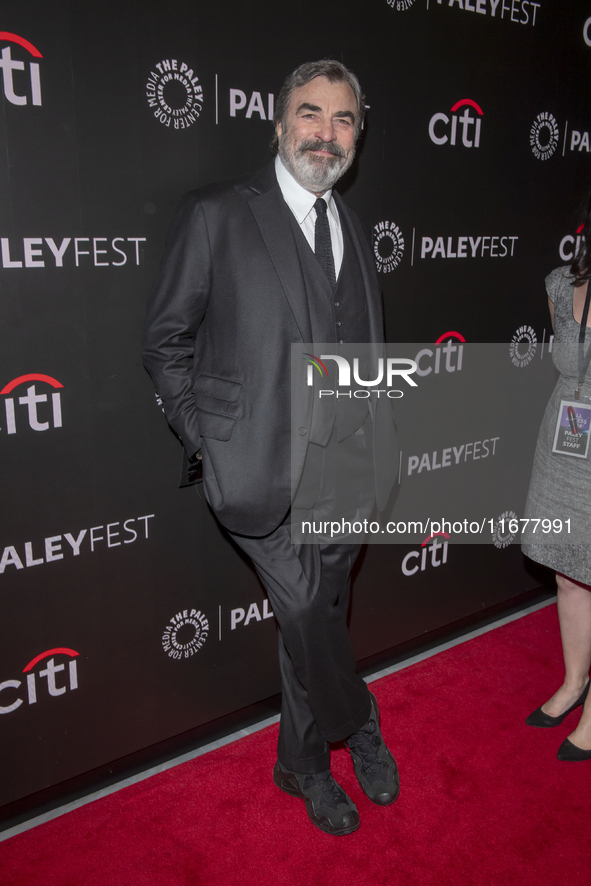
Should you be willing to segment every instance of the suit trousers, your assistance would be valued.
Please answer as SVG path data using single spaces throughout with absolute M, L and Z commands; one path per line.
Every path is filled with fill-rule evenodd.
M 300 773 L 317 773 L 330 767 L 329 742 L 344 740 L 366 723 L 371 713 L 370 695 L 364 680 L 358 675 L 346 621 L 350 594 L 351 571 L 361 548 L 360 544 L 292 544 L 289 523 L 283 523 L 267 537 L 259 538 L 231 535 L 235 542 L 251 559 L 266 590 L 279 627 L 279 659 L 282 682 L 282 703 L 277 759 L 288 769 Z
M 278 758 L 286 768 L 299 773 L 313 773 L 328 769 L 330 764 L 329 743 L 346 739 L 368 721 L 371 711 L 370 696 L 366 684 L 358 674 L 347 625 L 352 570 L 361 548 L 363 534 L 338 538 L 316 537 L 314 543 L 300 543 L 301 533 L 292 531 L 301 519 L 328 519 L 345 513 L 353 520 L 368 518 L 375 500 L 372 452 L 372 425 L 368 417 L 364 425 L 339 443 L 336 425 L 326 447 L 309 444 L 310 471 L 305 468 L 289 515 L 271 534 L 260 538 L 232 535 L 233 539 L 251 559 L 266 590 L 279 627 L 279 659 L 283 691 L 278 751 Z M 302 504 L 314 489 L 314 507 L 308 510 Z

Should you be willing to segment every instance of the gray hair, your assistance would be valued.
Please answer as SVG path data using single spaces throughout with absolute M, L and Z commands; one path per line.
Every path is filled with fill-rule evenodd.
M 356 76 L 341 63 L 331 59 L 323 59 L 318 61 L 305 63 L 301 65 L 286 78 L 279 93 L 275 106 L 273 121 L 275 128 L 280 123 L 284 132 L 286 125 L 285 121 L 291 97 L 295 89 L 302 87 L 317 77 L 322 76 L 332 82 L 346 82 L 352 90 L 357 104 L 356 125 L 356 139 L 359 135 L 365 113 L 365 97 L 362 92 L 359 81 Z M 276 131 L 270 144 L 274 154 L 278 149 L 278 138 Z

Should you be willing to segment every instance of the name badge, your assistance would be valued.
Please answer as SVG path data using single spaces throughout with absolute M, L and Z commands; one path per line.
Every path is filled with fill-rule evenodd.
M 552 452 L 578 458 L 588 458 L 589 452 L 589 434 L 591 422 L 591 406 L 584 405 L 577 401 L 561 400 L 559 408 Z

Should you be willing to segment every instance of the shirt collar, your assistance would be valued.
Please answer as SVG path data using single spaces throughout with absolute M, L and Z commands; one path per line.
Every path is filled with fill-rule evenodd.
M 277 155 L 275 159 L 275 169 L 278 183 L 284 198 L 301 226 L 315 204 L 317 197 L 300 185 L 290 173 Z M 325 192 L 322 199 L 326 201 L 328 209 L 337 225 L 339 225 L 338 212 L 331 188 Z

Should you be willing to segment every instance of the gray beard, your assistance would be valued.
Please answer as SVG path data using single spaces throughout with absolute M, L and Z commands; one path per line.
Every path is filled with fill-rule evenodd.
M 350 156 L 346 158 L 338 145 L 321 145 L 326 149 L 336 151 L 330 158 L 313 156 L 309 151 L 319 144 L 314 140 L 309 140 L 304 142 L 294 151 L 288 133 L 284 132 L 280 138 L 278 151 L 280 158 L 293 177 L 303 188 L 314 193 L 322 193 L 330 189 L 351 165 L 355 153 L 353 149 Z

